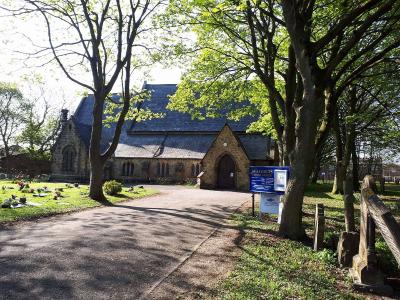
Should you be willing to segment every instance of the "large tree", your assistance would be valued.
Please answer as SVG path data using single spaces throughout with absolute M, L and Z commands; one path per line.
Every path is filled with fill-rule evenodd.
M 400 104 L 398 75 L 400 72 L 399 66 L 388 61 L 377 65 L 366 74 L 358 79 L 348 86 L 340 98 L 335 112 L 333 129 L 336 140 L 336 158 L 338 169 L 333 188 L 333 193 L 343 193 L 342 181 L 349 175 L 349 167 L 353 162 L 353 169 L 356 175 L 358 158 L 357 151 L 357 141 L 363 140 L 370 136 L 375 136 L 383 140 L 393 131 L 388 128 L 396 119 L 399 109 Z M 355 179 L 354 186 L 357 190 L 359 189 L 358 180 L 358 174 Z M 381 128 L 383 124 L 386 124 L 386 129 Z
M 36 159 L 50 159 L 50 151 L 55 143 L 61 127 L 60 117 L 53 112 L 48 101 L 44 100 L 42 102 L 30 101 L 30 105 L 22 121 L 22 127 L 21 131 L 16 138 L 19 143 L 26 148 L 27 151 L 31 158 Z
M 92 93 L 95 99 L 92 114 L 92 126 L 89 151 L 90 163 L 90 183 L 89 196 L 93 199 L 100 201 L 106 201 L 102 190 L 103 180 L 103 170 L 105 163 L 114 153 L 118 144 L 123 124 L 131 108 L 135 109 L 133 103 L 138 94 L 132 91 L 132 75 L 140 66 L 152 64 L 152 60 L 143 61 L 143 54 L 151 51 L 151 42 L 150 37 L 144 38 L 151 28 L 150 17 L 164 1 L 138 0 L 134 1 L 110 0 L 101 1 L 75 0 L 48 1 L 24 0 L 24 7 L 15 7 L 19 2 L 7 8 L 16 15 L 30 14 L 35 17 L 41 17 L 46 27 L 48 39 L 48 47 L 41 48 L 30 57 L 43 56 L 50 52 L 58 66 L 70 80 Z M 104 110 L 108 102 L 113 106 L 118 106 L 114 135 L 107 148 L 103 153 L 101 150 Z M 111 95 L 113 88 L 120 85 L 120 100 L 113 101 Z
M 18 132 L 22 127 L 23 121 L 26 115 L 30 108 L 30 103 L 23 97 L 22 93 L 16 85 L 11 83 L 0 83 L 0 141 L 2 146 L 4 150 L 4 154 L 7 158 L 11 153 L 12 155 L 11 146 L 15 144 Z
M 294 239 L 299 238 L 304 234 L 302 227 L 302 207 L 304 191 L 313 168 L 317 154 L 326 138 L 331 127 L 337 102 L 346 87 L 380 60 L 386 57 L 400 45 L 400 40 L 396 33 L 399 27 L 399 1 L 381 1 L 373 0 L 360 2 L 348 1 L 276 1 L 272 0 L 256 1 L 192 1 L 173 1 L 171 12 L 176 12 L 177 25 L 186 24 L 196 32 L 198 37 L 193 53 L 198 53 L 195 60 L 173 100 L 177 109 L 197 112 L 201 106 L 212 112 L 214 106 L 224 106 L 223 102 L 236 91 L 245 97 L 246 86 L 253 86 L 251 82 L 260 82 L 265 92 L 268 109 L 262 106 L 263 118 L 270 119 L 278 143 L 283 164 L 290 164 L 292 171 L 285 197 L 280 232 Z M 196 99 L 196 92 L 205 95 Z

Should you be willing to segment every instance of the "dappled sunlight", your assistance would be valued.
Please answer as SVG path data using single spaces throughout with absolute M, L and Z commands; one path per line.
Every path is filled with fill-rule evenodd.
M 239 193 L 204 191 L 178 188 L 150 198 L 61 216 L 35 223 L 30 226 L 12 227 L 3 229 L 0 239 L 0 293 L 6 297 L 22 297 L 28 288 L 30 296 L 40 298 L 94 298 L 107 296 L 115 298 L 137 298 L 174 267 L 179 264 L 182 258 L 190 255 L 197 244 L 208 236 L 216 228 L 231 230 L 232 226 L 228 224 L 229 215 L 241 204 L 249 199 L 247 194 Z M 52 279 L 52 288 L 46 287 L 47 280 L 37 281 L 38 276 Z

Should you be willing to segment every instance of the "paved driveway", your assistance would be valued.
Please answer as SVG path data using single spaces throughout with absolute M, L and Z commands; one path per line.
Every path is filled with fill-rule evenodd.
M 220 191 L 210 191 L 171 186 L 156 186 L 162 194 L 148 198 L 124 203 L 111 207 L 105 207 L 20 225 L 0 231 L 0 299 L 7 299 L 69 299 L 73 298 L 90 299 L 131 299 L 146 298 L 147 293 L 194 251 L 237 207 L 250 198 L 250 194 Z

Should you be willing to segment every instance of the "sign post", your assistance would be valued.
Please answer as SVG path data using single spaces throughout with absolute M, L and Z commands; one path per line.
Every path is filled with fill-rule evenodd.
M 280 221 L 280 217 L 282 208 L 281 206 L 280 199 L 284 194 L 286 190 L 287 182 L 289 178 L 290 174 L 290 167 L 263 166 L 250 166 L 250 191 L 254 193 L 260 193 L 260 214 L 265 214 L 265 213 L 278 215 L 278 224 Z

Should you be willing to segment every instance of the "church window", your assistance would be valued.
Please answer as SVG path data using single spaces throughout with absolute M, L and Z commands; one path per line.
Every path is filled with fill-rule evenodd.
M 157 164 L 157 175 L 160 176 L 161 176 L 161 165 L 159 161 Z
M 123 163 L 122 168 L 122 175 L 125 176 L 132 176 L 134 173 L 134 164 L 129 162 L 125 162 L 127 163 Z
M 73 147 L 72 146 L 68 146 L 64 148 L 62 152 L 62 171 L 68 172 L 72 172 L 74 171 L 74 167 L 76 155 L 76 153 Z
M 165 163 L 162 163 L 161 174 L 161 176 L 165 176 Z
M 200 174 L 200 164 L 193 164 L 191 168 L 191 173 L 192 177 L 195 177 Z
M 200 174 L 200 164 L 197 164 L 196 167 L 196 176 Z
M 168 163 L 158 163 L 157 166 L 157 176 L 158 176 L 162 177 L 169 176 L 170 172 L 170 167 Z
M 196 171 L 194 163 L 191 167 L 191 176 L 194 177 L 196 176 L 195 172 L 196 174 Z

